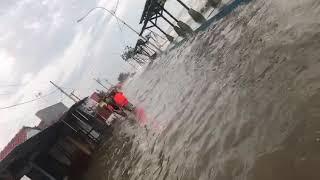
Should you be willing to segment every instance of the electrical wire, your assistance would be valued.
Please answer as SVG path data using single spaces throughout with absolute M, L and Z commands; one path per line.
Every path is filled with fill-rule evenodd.
M 7 84 L 5 85 L 0 85 L 0 87 L 15 87 L 24 86 L 28 84 Z
M 122 28 L 118 18 L 116 18 L 117 24 L 120 31 L 123 36 L 121 36 L 121 38 L 125 47 L 126 43 L 124 36 L 124 32 Z M 117 0 L 115 7 L 113 11 L 114 14 L 116 14 L 120 0 Z
M 26 104 L 42 99 L 42 98 L 47 97 L 57 92 L 58 90 L 58 89 L 54 91 L 51 91 L 53 92 L 47 94 L 31 100 L 23 102 L 8 106 L 4 107 L 0 107 L 0 111 L 1 110 L 7 109 L 19 106 Z
M 118 19 L 117 20 L 118 27 L 120 31 L 123 36 L 121 36 L 122 42 L 123 40 L 123 45 L 126 46 L 126 42 L 124 36 L 124 32 Z
M 15 94 L 17 92 L 2 92 L 1 94 L 0 92 L 0 96 L 5 96 Z
M 121 0 L 117 0 L 117 1 L 114 12 L 116 12 L 118 8 L 119 2 Z

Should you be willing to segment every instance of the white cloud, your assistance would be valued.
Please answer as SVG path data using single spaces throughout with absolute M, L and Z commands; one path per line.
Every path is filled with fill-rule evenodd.
M 49 0 L 44 0 L 40 3 L 45 6 L 46 5 L 49 3 Z
M 22 77 L 21 82 L 29 84 L 24 86 L 13 96 L 1 101 L 0 105 L 1 107 L 6 106 L 35 98 L 35 95 L 40 92 L 44 95 L 54 90 L 54 87 L 48 81 L 54 81 L 60 85 L 65 85 L 66 82 L 71 80 L 72 75 L 85 63 L 91 63 L 89 62 L 84 62 L 87 52 L 88 47 L 91 41 L 91 35 L 87 33 L 85 34 L 79 32 L 75 37 L 71 45 L 64 52 L 61 56 L 53 61 L 36 74 L 28 73 Z M 1 134 L 0 139 L 0 149 L 12 138 L 19 128 L 20 128 L 24 125 L 29 126 L 35 126 L 40 122 L 34 115 L 38 110 L 50 105 L 48 102 L 52 104 L 57 102 L 58 93 L 43 100 L 36 101 L 26 105 L 15 108 L 0 111 L 0 130 Z M 0 68 L 1 72 L 0 73 L 2 77 L 10 76 L 14 62 L 14 59 L 4 51 L 1 51 L 0 55 L 1 59 L 5 59 L 7 60 L 5 64 L 6 68 L 1 64 Z
M 30 30 L 34 30 L 32 31 L 38 32 L 42 26 L 40 22 L 36 21 L 34 22 L 30 22 L 32 23 L 26 22 L 24 24 L 24 28 Z
M 60 26 L 63 22 L 63 20 L 61 12 L 56 12 L 58 13 L 54 13 L 51 18 L 52 18 L 52 26 L 55 28 L 61 27 Z
M 10 82 L 12 78 L 12 74 L 15 62 L 16 62 L 16 59 L 14 57 L 4 50 L 0 50 L 0 80 L 3 81 Z
M 22 77 L 21 84 L 24 84 L 29 83 L 32 79 L 33 78 L 33 74 L 32 73 L 28 73 L 26 74 Z
M 84 58 L 87 54 L 87 49 L 89 45 L 91 38 L 90 34 L 78 33 L 74 39 L 72 43 L 64 52 L 61 56 L 54 60 L 40 71 L 34 76 L 31 74 L 26 74 L 23 81 L 30 81 L 30 83 L 19 91 L 15 97 L 20 97 L 24 94 L 34 92 L 34 87 L 37 87 L 37 90 L 42 92 L 44 94 L 48 92 L 53 89 L 52 85 L 48 82 L 53 81 L 62 85 L 68 81 L 69 81 L 71 77 L 76 70 L 82 66 Z
M 14 35 L 15 34 L 11 31 L 7 32 L 6 32 L 2 34 L 1 34 L 0 38 L 0 42 L 3 41 L 5 41 Z
M 92 14 L 97 16 L 89 21 L 83 26 L 79 25 L 75 28 L 75 21 L 79 15 L 85 14 L 91 7 L 100 6 L 106 7 L 110 10 L 114 8 L 117 0 L 101 0 L 96 6 L 94 1 L 83 3 L 74 0 L 66 5 L 67 1 L 57 0 L 21 0 L 15 8 L 8 9 L 6 14 L 0 18 L 3 27 L 0 31 L 0 81 L 5 82 L 16 82 L 28 85 L 14 89 L 17 93 L 0 99 L 0 108 L 6 106 L 33 99 L 37 93 L 47 94 L 48 92 L 52 92 L 55 88 L 48 82 L 51 80 L 62 86 L 70 87 L 66 82 L 75 81 L 75 85 L 82 86 L 77 89 L 77 92 L 90 93 L 90 90 L 82 90 L 81 88 L 91 88 L 91 84 L 95 85 L 92 80 L 90 72 L 94 72 L 97 77 L 101 71 L 103 75 L 112 73 L 112 67 L 108 67 L 112 59 L 106 55 L 107 50 L 106 48 L 111 42 L 107 40 L 112 32 L 109 19 L 110 15 L 104 15 L 103 10 L 98 10 Z M 4 110 L 0 110 L 0 150 L 9 141 L 22 125 L 31 126 L 36 125 L 40 121 L 33 115 L 36 111 L 60 100 L 60 94 L 58 93 L 42 100 L 37 101 L 21 106 Z M 23 75 L 18 79 L 14 79 L 13 75 L 19 75 L 14 71 L 23 65 L 25 65 L 25 59 L 31 59 L 34 67 L 22 68 L 19 73 Z M 47 52 L 48 47 L 53 49 L 55 53 L 46 53 L 47 59 L 43 58 L 39 60 L 32 54 L 42 52 Z M 58 37 L 57 43 L 51 43 L 51 41 L 41 41 L 50 39 L 52 33 L 57 33 L 57 29 L 62 33 L 70 33 L 65 36 L 52 36 L 52 38 Z M 39 39 L 31 39 L 32 36 L 26 35 L 24 27 L 31 29 L 34 31 L 41 30 L 40 33 L 36 33 Z M 120 6 L 129 1 L 120 1 L 118 15 L 122 16 L 126 9 Z M 79 76 L 83 74 L 83 80 L 74 78 L 80 69 L 84 69 Z M 71 42 L 66 38 L 71 38 L 76 34 Z M 9 50 L 1 50 L 2 45 Z M 22 19 L 30 23 L 28 24 L 20 21 Z M 92 42 L 92 36 L 95 36 L 94 41 L 94 45 Z M 79 94 L 83 97 L 89 94 Z M 27 33 L 33 35 L 35 34 L 29 31 Z M 42 68 L 37 71 L 38 65 Z M 109 68 L 107 72 L 103 70 Z M 110 36 L 119 36 L 113 34 Z M 56 56 L 61 53 L 60 57 Z M 46 14 L 42 14 L 44 10 Z M 69 42 L 69 46 L 65 48 Z M 12 51 L 18 49 L 20 51 Z M 27 53 L 23 52 L 27 49 Z

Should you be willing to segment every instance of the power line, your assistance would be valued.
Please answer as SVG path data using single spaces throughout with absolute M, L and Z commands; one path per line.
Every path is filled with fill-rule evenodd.
M 114 12 L 116 12 L 118 8 L 119 2 L 121 0 L 117 0 L 117 1 Z
M 0 92 L 0 96 L 5 96 L 15 94 L 17 92 L 2 92 L 1 94 Z
M 122 28 L 118 18 L 116 18 L 117 24 L 121 34 L 123 35 L 121 35 L 121 39 L 123 42 L 123 43 L 125 47 L 126 43 L 124 36 L 124 32 Z M 114 14 L 116 14 L 118 8 L 119 2 L 121 0 L 117 0 L 116 6 L 115 7 L 113 11 Z
M 123 28 L 121 26 L 120 22 L 118 18 L 116 18 L 117 24 L 120 31 L 122 35 L 121 34 L 121 39 L 123 42 L 124 47 L 126 45 L 126 41 L 125 41 Z M 111 11 L 115 14 L 117 13 L 115 12 L 117 12 L 120 0 L 117 0 L 114 10 Z
M 121 36 L 122 42 L 123 40 L 123 44 L 125 47 L 126 43 L 124 36 L 124 32 L 122 28 L 118 19 L 117 20 L 117 24 L 120 31 L 122 35 Z
M 39 97 L 31 100 L 27 101 L 12 105 L 4 107 L 1 107 L 0 110 L 8 109 L 11 108 L 19 106 L 33 102 L 41 99 L 45 97 L 47 97 L 57 92 L 58 90 L 58 89 L 54 91 L 45 95 Z
M 26 86 L 27 84 L 28 83 L 24 84 L 8 84 L 0 85 L 0 87 L 13 87 Z

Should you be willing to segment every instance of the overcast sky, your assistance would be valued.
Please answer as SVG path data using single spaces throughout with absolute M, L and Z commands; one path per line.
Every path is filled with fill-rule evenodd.
M 10 109 L 1 110 L 1 108 L 34 99 L 38 93 L 45 95 L 56 90 L 48 81 L 52 81 L 61 86 L 68 92 L 75 90 L 75 94 L 84 97 L 88 96 L 96 89 L 102 89 L 93 80 L 93 78 L 105 78 L 114 83 L 119 73 L 133 69 L 121 60 L 120 55 L 126 45 L 134 46 L 137 36 L 121 24 L 121 31 L 116 20 L 101 10 L 96 10 L 80 23 L 75 22 L 93 7 L 101 6 L 111 9 L 115 9 L 118 0 L 0 0 L 0 6 L 0 132 L 0 151 L 22 126 L 36 126 L 40 120 L 34 115 L 37 111 L 61 101 L 69 106 L 73 103 L 58 92 L 40 100 Z M 146 0 L 120 0 L 116 14 L 140 32 L 139 22 Z M 186 10 L 174 0 L 169 0 L 166 6 L 168 10 L 181 19 L 186 21 L 189 17 Z M 198 11 L 207 0 L 184 0 L 188 5 L 192 4 Z M 168 23 L 160 22 L 161 26 L 165 24 L 164 30 L 168 28 Z
M 130 66 L 122 62 L 119 55 L 126 44 L 133 45 L 137 38 L 134 34 L 125 28 L 121 32 L 115 19 L 100 10 L 95 11 L 79 24 L 75 21 L 85 14 L 92 8 L 96 6 L 103 6 L 113 10 L 117 0 L 14 0 L 0 0 L 0 7 L 0 101 L 0 108 L 32 99 L 39 93 L 44 95 L 56 90 L 49 83 L 50 79 L 63 87 L 70 93 L 74 88 L 77 95 L 84 97 L 99 87 L 91 80 L 95 77 L 106 78 L 114 82 L 119 72 L 130 70 Z M 64 104 L 72 104 L 69 100 L 63 98 L 62 94 L 57 92 L 38 101 L 21 106 L 0 111 L 0 151 L 22 126 L 35 126 L 40 122 L 34 115 L 38 110 L 63 100 Z M 144 5 L 144 0 L 121 0 L 116 13 L 132 25 L 139 30 L 138 22 Z

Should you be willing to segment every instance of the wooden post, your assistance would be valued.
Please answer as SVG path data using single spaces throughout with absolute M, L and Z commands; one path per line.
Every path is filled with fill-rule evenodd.
M 173 42 L 174 38 L 173 37 L 169 35 L 165 32 L 153 22 L 151 21 L 150 21 L 159 31 L 163 33 L 170 42 Z
M 160 16 L 173 27 L 175 31 L 179 36 L 184 37 L 186 36 L 185 32 L 178 27 L 176 26 L 172 23 L 165 17 L 162 15 Z
M 187 9 L 190 16 L 198 23 L 202 23 L 206 21 L 205 17 L 200 13 L 191 8 L 190 8 L 184 3 L 180 0 L 177 0 L 183 7 Z
M 217 8 L 218 6 L 221 2 L 221 0 L 208 0 L 208 2 L 212 7 Z
M 177 0 L 185 9 L 190 10 L 190 8 L 184 3 L 180 0 Z
M 160 6 L 161 9 L 168 15 L 177 22 L 177 25 L 184 31 L 191 34 L 193 33 L 193 31 L 191 27 L 185 23 L 175 18 L 171 13 L 167 11 L 164 7 Z

